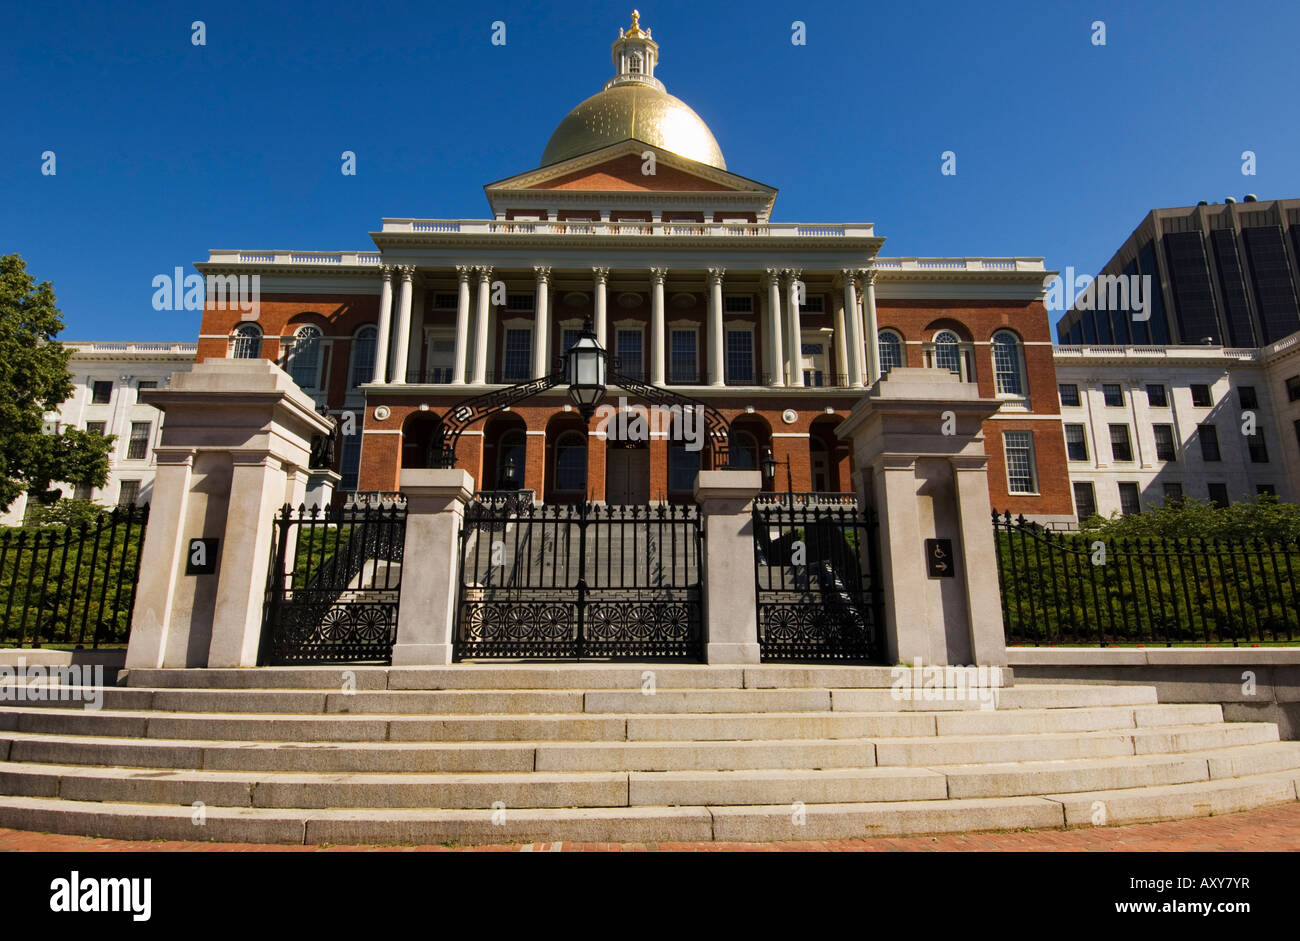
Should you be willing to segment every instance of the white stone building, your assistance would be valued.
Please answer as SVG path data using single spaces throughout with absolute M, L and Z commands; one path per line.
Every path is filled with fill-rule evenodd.
M 153 447 L 158 439 L 163 413 L 138 401 L 139 389 L 166 388 L 171 374 L 192 369 L 197 344 L 178 342 L 65 342 L 74 351 L 68 363 L 75 389 L 57 414 L 47 415 L 47 430 L 54 433 L 68 425 L 117 437 L 110 455 L 108 480 L 103 488 L 61 486 L 64 496 L 89 499 L 106 506 L 149 503 L 155 471 Z M 3 525 L 18 525 L 25 515 L 27 498 L 22 496 L 6 510 L 0 520 Z
M 1081 519 L 1095 510 L 1103 516 L 1151 509 L 1172 498 L 1191 497 L 1227 504 L 1274 492 L 1280 500 L 1295 501 L 1300 490 L 1300 333 L 1266 347 L 1239 349 L 1216 346 L 1060 346 L 1054 354 L 1068 467 L 1077 514 Z

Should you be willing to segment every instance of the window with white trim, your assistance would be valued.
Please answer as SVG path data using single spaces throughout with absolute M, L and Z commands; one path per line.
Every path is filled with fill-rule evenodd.
M 754 299 L 752 295 L 726 295 L 723 299 L 723 312 L 728 314 L 735 313 L 754 313 Z
M 263 335 L 261 329 L 252 323 L 242 323 L 232 331 L 229 356 L 233 358 L 258 358 L 261 354 L 261 350 Z
M 360 421 L 356 424 L 355 433 L 342 436 L 342 445 L 339 471 L 342 479 L 339 486 L 342 491 L 355 491 L 358 485 L 363 429 L 365 410 L 360 410 Z
M 991 345 L 997 394 L 1021 397 L 1024 393 L 1024 380 L 1020 338 L 1009 331 L 1003 330 L 994 334 Z
M 801 342 L 801 368 L 803 375 L 804 385 L 808 387 L 823 387 L 825 377 L 825 342 L 808 342 Z
M 127 460 L 144 460 L 147 456 L 148 448 L 152 430 L 152 422 L 132 422 L 126 456 Z
M 322 361 L 322 343 L 323 331 L 318 327 L 310 324 L 299 327 L 288 342 L 288 349 L 286 355 L 286 369 L 299 387 L 305 391 L 318 391 L 320 387 L 320 377 Z
M 901 336 L 893 330 L 881 330 L 878 335 L 878 345 L 880 370 L 882 375 L 886 374 L 894 368 L 903 366 L 903 342 Z
M 1007 468 L 1009 493 L 1037 493 L 1037 486 L 1032 435 L 1031 431 L 1007 431 L 1003 433 L 1005 459 Z
M 643 335 L 641 329 L 627 329 L 621 328 L 616 331 L 616 354 L 620 362 L 619 370 L 622 374 L 632 379 L 644 381 L 643 354 Z
M 357 331 L 353 339 L 350 357 L 349 374 L 349 389 L 356 389 L 362 384 L 372 382 L 374 373 L 377 345 L 377 328 L 373 326 L 364 326 Z
M 671 364 L 669 381 L 674 383 L 693 384 L 698 382 L 698 353 L 697 334 L 694 328 L 675 328 L 670 331 Z
M 446 384 L 452 382 L 455 359 L 455 340 L 450 336 L 433 336 L 429 341 L 427 360 L 428 364 L 429 382 L 435 384 Z
M 503 359 L 503 382 L 518 382 L 529 378 L 531 373 L 532 332 L 530 328 L 510 328 L 505 331 L 505 341 Z
M 725 383 L 740 385 L 752 384 L 754 380 L 754 338 L 752 329 L 726 329 L 725 356 Z

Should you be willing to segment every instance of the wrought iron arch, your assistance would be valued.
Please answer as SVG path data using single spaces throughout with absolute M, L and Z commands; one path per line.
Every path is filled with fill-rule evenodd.
M 455 468 L 457 444 L 464 431 L 483 419 L 563 383 L 564 375 L 561 357 L 551 375 L 473 396 L 453 405 L 441 416 L 440 467 Z M 710 405 L 687 397 L 671 390 L 651 385 L 617 372 L 617 358 L 610 357 L 607 384 L 642 398 L 651 405 L 702 411 L 711 463 L 716 470 L 729 466 L 729 425 L 720 413 Z

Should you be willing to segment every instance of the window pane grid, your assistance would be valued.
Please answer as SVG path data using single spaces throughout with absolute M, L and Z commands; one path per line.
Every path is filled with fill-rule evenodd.
M 511 382 L 524 380 L 529 377 L 531 350 L 531 329 L 508 329 L 506 333 L 505 351 L 503 367 L 504 379 Z
M 1004 431 L 1004 446 L 1010 493 L 1032 493 L 1036 491 L 1032 445 L 1032 433 L 1027 431 Z

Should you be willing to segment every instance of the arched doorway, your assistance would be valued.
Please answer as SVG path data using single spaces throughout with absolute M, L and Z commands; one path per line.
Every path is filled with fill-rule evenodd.
M 441 446 L 441 417 L 431 412 L 413 412 L 405 421 L 402 428 L 401 467 L 405 469 L 437 467 Z
M 523 419 L 516 415 L 505 413 L 490 417 L 484 428 L 484 454 L 481 490 L 509 491 L 520 490 L 526 488 L 526 427 Z
M 546 431 L 546 482 L 544 498 L 545 503 L 571 504 L 583 502 L 590 490 L 587 477 L 588 455 L 588 436 L 586 424 L 574 414 L 556 415 L 548 424 Z

